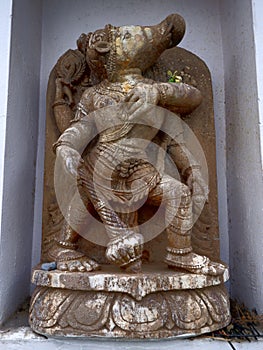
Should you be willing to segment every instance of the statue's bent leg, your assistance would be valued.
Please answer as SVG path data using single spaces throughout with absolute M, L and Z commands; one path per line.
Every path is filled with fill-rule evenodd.
M 107 234 L 109 238 L 109 242 L 107 246 L 106 256 L 109 261 L 124 268 L 128 271 L 137 272 L 141 270 L 141 259 L 143 247 L 143 237 L 136 228 L 137 224 L 137 212 L 125 213 L 118 212 L 113 209 L 108 202 L 103 201 L 100 197 L 98 190 L 95 189 L 94 184 L 91 179 L 85 178 L 85 188 L 94 207 L 104 225 Z
M 200 273 L 210 275 L 220 275 L 225 271 L 225 267 L 221 264 L 210 261 L 208 257 L 197 254 L 193 252 L 191 243 L 192 215 L 192 200 L 190 191 L 188 187 L 179 181 L 165 174 L 158 185 L 149 194 L 149 204 L 165 206 L 165 217 L 167 228 L 166 228 L 168 239 L 167 253 L 164 261 L 171 267 L 181 268 L 189 271 L 193 273 Z
M 168 239 L 168 244 L 167 251 L 172 251 L 185 254 L 186 253 L 192 252 L 191 239 L 192 217 L 192 204 L 190 191 L 186 185 L 168 175 L 164 175 L 159 183 L 149 194 L 148 204 L 159 206 L 161 205 L 165 207 L 165 216 L 166 228 Z
M 107 246 L 106 255 L 109 261 L 119 265 L 128 271 L 137 272 L 141 270 L 141 259 L 143 247 L 143 236 L 139 232 L 137 224 L 138 220 L 138 215 L 136 211 L 129 213 L 113 212 L 113 217 L 110 209 L 111 220 L 107 219 L 106 230 L 108 235 L 110 239 L 110 241 Z M 105 210 L 109 213 L 107 209 Z
M 54 244 L 48 253 L 50 260 L 55 260 L 57 264 L 57 269 L 64 271 L 91 271 L 99 269 L 99 265 L 93 260 L 87 257 L 82 253 L 77 250 L 77 241 L 86 226 L 87 228 L 88 214 L 87 209 L 88 203 L 83 204 L 77 192 L 73 197 L 70 204 L 67 209 L 62 228 L 56 236 L 54 240 Z

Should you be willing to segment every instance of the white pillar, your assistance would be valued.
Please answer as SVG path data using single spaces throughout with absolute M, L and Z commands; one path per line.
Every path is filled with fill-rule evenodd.
M 255 43 L 256 65 L 257 78 L 258 96 L 259 121 L 260 132 L 261 150 L 261 163 L 263 163 L 263 78 L 262 80 L 263 74 L 263 68 L 262 64 L 263 60 L 263 24 L 262 20 L 263 8 L 263 4 L 262 0 L 252 0 L 253 21 L 254 37 Z
M 1 52 L 5 55 L 1 61 L 1 110 L 0 117 L 0 204 L 1 208 L 0 265 L 0 323 L 4 322 L 17 308 L 29 294 L 31 267 L 31 258 L 33 223 L 36 150 L 37 142 L 39 106 L 39 82 L 41 35 L 41 0 L 6 0 L 1 3 L 0 22 Z
M 1 78 L 0 83 L 0 213 L 2 213 L 3 202 L 4 165 L 5 151 L 6 129 L 8 94 L 8 90 L 10 54 L 11 32 L 12 6 L 12 0 L 6 0 L 1 4 L 0 21 L 0 51 L 1 55 L 0 74 Z M 8 270 L 8 265 L 9 261 L 6 261 L 5 252 L 5 240 L 7 239 L 2 230 L 2 214 L 0 216 L 0 267 L 1 271 L 0 276 L 0 285 L 2 286 L 0 290 L 0 321 L 2 321 L 4 317 L 4 305 L 6 302 L 6 297 L 7 288 L 5 288 L 5 279 L 7 272 L 5 274 L 4 269 Z
M 263 313 L 263 260 L 262 256 L 263 248 L 263 189 L 260 138 L 260 114 L 258 101 L 262 88 L 262 66 L 262 58 L 260 61 L 260 52 L 255 51 L 254 39 L 258 40 L 262 34 L 258 26 L 258 32 L 253 30 L 252 0 L 224 0 L 220 2 L 221 9 L 222 39 L 224 58 L 225 83 L 226 133 L 227 177 L 229 220 L 230 256 L 231 278 L 231 295 L 251 308 L 256 308 L 258 312 Z M 261 22 L 262 8 L 262 0 L 253 1 L 257 23 Z

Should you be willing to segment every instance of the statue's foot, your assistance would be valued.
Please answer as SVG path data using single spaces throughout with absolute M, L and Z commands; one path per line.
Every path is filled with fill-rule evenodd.
M 174 267 L 183 269 L 196 274 L 201 274 L 215 276 L 223 275 L 226 269 L 225 265 L 215 262 L 211 261 L 208 257 L 196 254 L 192 252 L 184 255 L 178 255 L 168 252 L 164 260 L 168 265 L 170 267 Z
M 93 260 L 84 256 L 81 258 L 63 261 L 58 261 L 57 264 L 57 269 L 62 271 L 79 272 L 89 272 L 97 270 L 101 269 L 100 268 L 99 264 Z
M 61 271 L 80 272 L 89 272 L 94 271 L 100 269 L 99 264 L 95 261 L 89 258 L 82 253 L 72 248 L 64 247 L 58 244 L 57 244 L 52 247 L 48 253 L 49 261 L 56 261 L 56 268 Z

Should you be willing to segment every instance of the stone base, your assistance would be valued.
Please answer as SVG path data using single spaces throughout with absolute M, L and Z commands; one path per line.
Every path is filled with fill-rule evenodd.
M 117 272 L 75 273 L 55 271 L 49 272 L 36 269 L 33 274 L 33 282 L 39 285 L 32 296 L 30 312 L 30 324 L 33 330 L 40 334 L 56 336 L 85 337 L 103 337 L 139 339 L 146 338 L 165 338 L 181 336 L 193 336 L 219 329 L 227 325 L 230 321 L 230 317 L 228 296 L 222 281 L 227 278 L 227 274 L 220 279 L 216 278 L 179 272 L 163 268 L 163 271 L 153 272 L 154 268 L 151 266 L 138 275 Z M 67 285 L 66 280 L 71 280 L 70 289 Z M 154 287 L 156 292 L 152 291 Z

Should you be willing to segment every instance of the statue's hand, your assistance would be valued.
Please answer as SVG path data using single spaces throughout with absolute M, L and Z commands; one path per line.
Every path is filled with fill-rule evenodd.
M 57 158 L 61 163 L 64 171 L 75 179 L 77 179 L 78 174 L 77 171 L 79 164 L 83 162 L 83 160 L 78 152 L 72 148 L 66 145 L 61 145 L 56 148 L 56 154 Z
M 138 233 L 133 233 L 130 235 L 124 236 L 114 240 L 109 243 L 106 252 L 106 256 L 109 261 L 114 263 L 118 265 L 125 265 L 130 263 L 140 258 L 142 254 L 143 242 L 143 236 Z
M 71 90 L 71 85 L 63 79 L 61 78 L 56 78 L 55 82 L 56 88 L 55 103 L 64 100 L 70 105 L 73 103 L 73 98 Z
M 159 92 L 157 88 L 153 85 L 139 83 L 136 87 L 129 92 L 126 97 L 125 100 L 127 103 L 126 109 L 129 116 L 129 120 L 133 120 L 137 117 L 138 117 L 143 113 L 145 112 L 154 105 L 157 105 L 159 101 Z
M 148 84 L 140 83 L 138 83 L 137 86 L 132 89 L 127 95 L 125 99 L 125 102 L 134 102 L 134 103 L 139 101 L 143 104 L 144 103 L 154 104 L 154 105 L 158 104 L 159 98 L 159 91 L 156 86 Z

